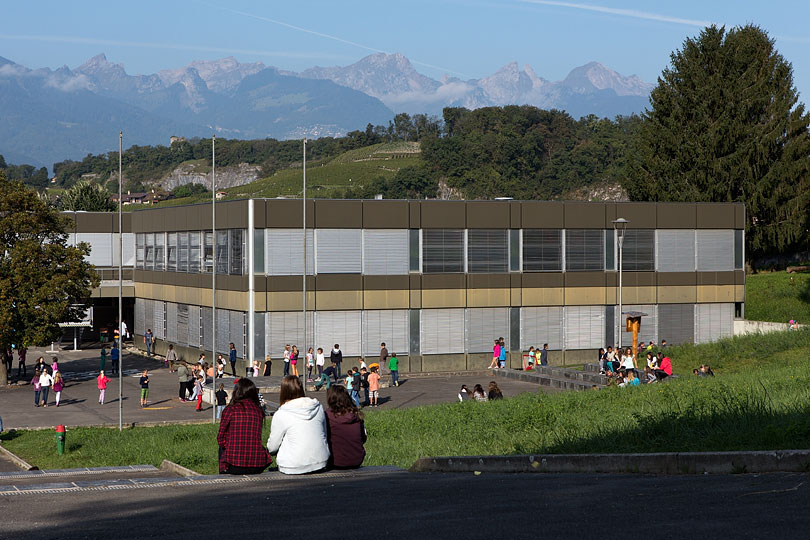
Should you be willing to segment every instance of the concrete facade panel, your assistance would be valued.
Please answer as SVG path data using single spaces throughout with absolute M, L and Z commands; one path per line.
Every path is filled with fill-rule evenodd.
M 735 301 L 735 285 L 697 285 L 697 303 L 712 303 L 719 302 L 726 303 Z
M 574 287 L 564 289 L 564 299 L 565 305 L 602 305 L 606 303 L 606 287 Z
M 410 228 L 409 209 L 409 204 L 407 201 L 391 200 L 383 200 L 379 201 L 363 201 L 362 213 L 363 227 L 369 229 L 386 229 L 390 228 L 399 229 L 405 229 Z
M 552 288 L 528 288 L 524 287 L 521 294 L 522 306 L 561 306 L 564 302 L 564 289 L 560 287 Z
M 657 289 L 657 297 L 658 303 L 697 303 L 697 291 L 695 286 L 659 286 Z
M 320 228 L 348 228 L 355 229 L 363 227 L 363 201 L 357 200 L 327 200 L 319 199 L 315 201 L 315 227 Z
M 410 291 L 406 289 L 394 289 L 392 290 L 366 290 L 362 292 L 363 298 L 363 309 L 408 309 L 410 306 Z
M 321 290 L 315 291 L 315 304 L 318 310 L 355 310 L 362 309 L 363 305 L 363 292 L 359 290 L 337 291 Z
M 696 214 L 696 205 L 693 203 L 657 203 L 657 226 L 661 229 L 694 229 L 697 227 Z
M 441 308 L 466 307 L 466 289 L 433 289 L 431 290 L 422 290 L 421 308 Z
M 574 202 L 566 202 L 564 206 L 564 228 L 569 229 L 604 229 L 606 218 L 606 203 Z
M 511 223 L 510 212 L 510 204 L 505 202 L 471 201 L 466 203 L 466 227 L 472 229 L 505 229 L 510 228 Z
M 467 307 L 502 307 L 510 305 L 510 289 L 506 288 L 500 288 L 496 289 L 467 289 Z
M 421 228 L 438 229 L 462 229 L 466 228 L 466 203 L 462 201 L 423 201 L 421 204 Z
M 735 209 L 736 205 L 732 203 L 714 203 L 710 204 L 704 203 L 696 204 L 696 228 L 701 229 L 731 229 L 735 228 L 736 221 L 735 216 L 736 211 Z
M 564 216 L 564 203 L 560 202 L 542 201 L 536 202 L 522 202 L 513 204 L 520 204 L 521 227 L 531 229 L 535 228 L 540 229 L 546 228 L 551 229 L 561 229 L 565 227 Z
M 443 355 L 428 355 L 422 356 L 422 360 L 421 371 L 426 372 L 437 371 L 462 371 L 467 369 L 466 358 L 464 354 L 445 354 Z

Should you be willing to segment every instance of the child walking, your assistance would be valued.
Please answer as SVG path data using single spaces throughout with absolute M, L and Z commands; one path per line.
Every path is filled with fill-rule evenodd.
M 379 387 L 380 376 L 378 373 L 378 369 L 375 365 L 371 368 L 371 372 L 368 376 L 368 380 L 370 400 L 371 407 L 378 407 Z
M 148 370 L 144 369 L 140 378 L 139 383 L 141 388 L 140 407 L 146 407 L 149 390 L 149 383 Z
M 56 371 L 54 375 L 53 389 L 55 396 L 55 406 L 58 407 L 60 406 L 61 393 L 65 385 L 64 380 L 60 372 Z
M 215 394 L 216 402 L 216 419 L 219 420 L 224 409 L 227 403 L 227 393 L 224 388 L 224 384 L 220 383 L 218 389 Z
M 197 395 L 196 411 L 201 413 L 202 409 L 202 405 L 203 391 L 202 384 L 203 386 L 203 380 L 202 376 L 198 376 L 196 381 L 194 390 Z
M 34 397 L 35 403 L 35 407 L 40 407 L 40 402 L 41 386 L 39 381 L 40 379 L 40 370 L 36 369 L 35 372 L 33 379 L 32 377 L 31 383 L 34 389 L 35 396 Z
M 97 378 L 97 384 L 99 391 L 99 404 L 104 405 L 105 393 L 107 385 L 110 381 L 106 376 L 103 370 L 102 370 Z
M 307 375 L 307 382 L 313 382 L 312 376 L 314 368 L 314 349 L 310 346 L 306 355 Z

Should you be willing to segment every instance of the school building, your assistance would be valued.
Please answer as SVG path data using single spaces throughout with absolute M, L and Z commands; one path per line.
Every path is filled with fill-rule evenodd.
M 285 344 L 320 347 L 327 353 L 338 342 L 346 357 L 377 356 L 382 341 L 400 358 L 401 371 L 441 371 L 483 368 L 489 365 L 494 337 L 505 337 L 511 365 L 520 367 L 522 350 L 548 342 L 552 364 L 595 360 L 597 348 L 618 343 L 631 343 L 618 314 L 618 246 L 613 219 L 629 219 L 622 250 L 623 311 L 643 311 L 640 340 L 702 343 L 733 334 L 733 319 L 744 317 L 744 206 L 740 204 L 502 201 L 308 200 L 305 256 L 301 200 L 255 199 L 216 203 L 216 237 L 212 233 L 212 204 L 138 210 L 124 215 L 124 316 L 140 348 L 147 328 L 155 334 L 160 354 L 172 343 L 182 358 L 194 361 L 202 351 L 211 359 L 213 320 L 211 274 L 216 268 L 216 350 L 226 354 L 231 341 L 243 361 L 280 358 Z M 90 258 L 103 278 L 93 297 L 95 328 L 114 323 L 117 311 L 117 213 L 66 213 L 75 219 L 70 241 L 88 241 L 92 247 Z M 302 307 L 304 271 L 306 275 L 306 340 Z M 281 373 L 281 362 L 274 362 L 273 373 Z

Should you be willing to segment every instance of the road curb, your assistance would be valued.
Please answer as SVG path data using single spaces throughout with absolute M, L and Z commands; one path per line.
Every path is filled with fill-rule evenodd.
M 180 465 L 169 460 L 164 459 L 160 465 L 160 469 L 169 472 L 185 477 L 190 477 L 201 476 L 201 474 L 197 472 Z
M 212 424 L 210 416 L 205 419 L 189 420 L 173 420 L 140 422 L 123 422 L 123 429 L 128 429 L 136 427 L 155 427 L 177 425 L 189 425 Z M 79 425 L 73 425 L 65 424 L 67 429 L 90 428 L 101 428 L 118 429 L 118 423 L 105 423 L 103 424 Z M 53 430 L 53 426 L 34 426 L 30 427 L 22 426 L 10 427 L 7 431 L 15 430 L 22 431 L 30 431 Z
M 38 470 L 38 467 L 33 466 L 4 447 L 0 443 L 0 454 L 1 454 L 11 461 L 17 466 L 26 471 Z
M 757 451 L 609 454 L 560 454 L 493 456 L 428 457 L 417 460 L 409 470 L 413 472 L 473 472 L 512 473 L 632 473 L 669 475 L 694 474 L 764 473 L 769 472 L 810 472 L 810 450 L 775 450 L 771 451 Z

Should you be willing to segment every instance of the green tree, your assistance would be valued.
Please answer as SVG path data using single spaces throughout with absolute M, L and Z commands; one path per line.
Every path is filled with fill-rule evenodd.
M 799 247 L 807 240 L 810 169 L 810 120 L 793 84 L 791 65 L 775 49 L 773 40 L 759 27 L 748 25 L 728 30 L 712 26 L 703 30 L 698 37 L 686 39 L 682 48 L 671 55 L 671 66 L 664 70 L 651 96 L 651 108 L 644 114 L 635 143 L 635 153 L 625 186 L 632 200 L 742 202 L 746 205 L 747 254 L 750 262 L 762 255 L 783 252 Z
M 4 174 L 0 170 L 0 306 L 0 350 L 4 350 L 11 345 L 40 346 L 57 339 L 61 332 L 58 323 L 80 321 L 84 311 L 79 306 L 89 297 L 92 288 L 98 285 L 99 279 L 91 265 L 84 260 L 90 249 L 86 242 L 74 247 L 66 245 L 67 236 L 65 232 L 70 222 L 55 209 L 42 202 L 35 191 L 27 189 L 20 181 L 7 181 Z M 8 382 L 5 363 L 0 362 L 0 387 Z
M 78 182 L 64 193 L 61 198 L 61 205 L 64 210 L 75 211 L 86 211 L 111 212 L 117 210 L 117 204 L 110 200 L 110 193 L 102 186 L 94 182 L 83 180 Z

